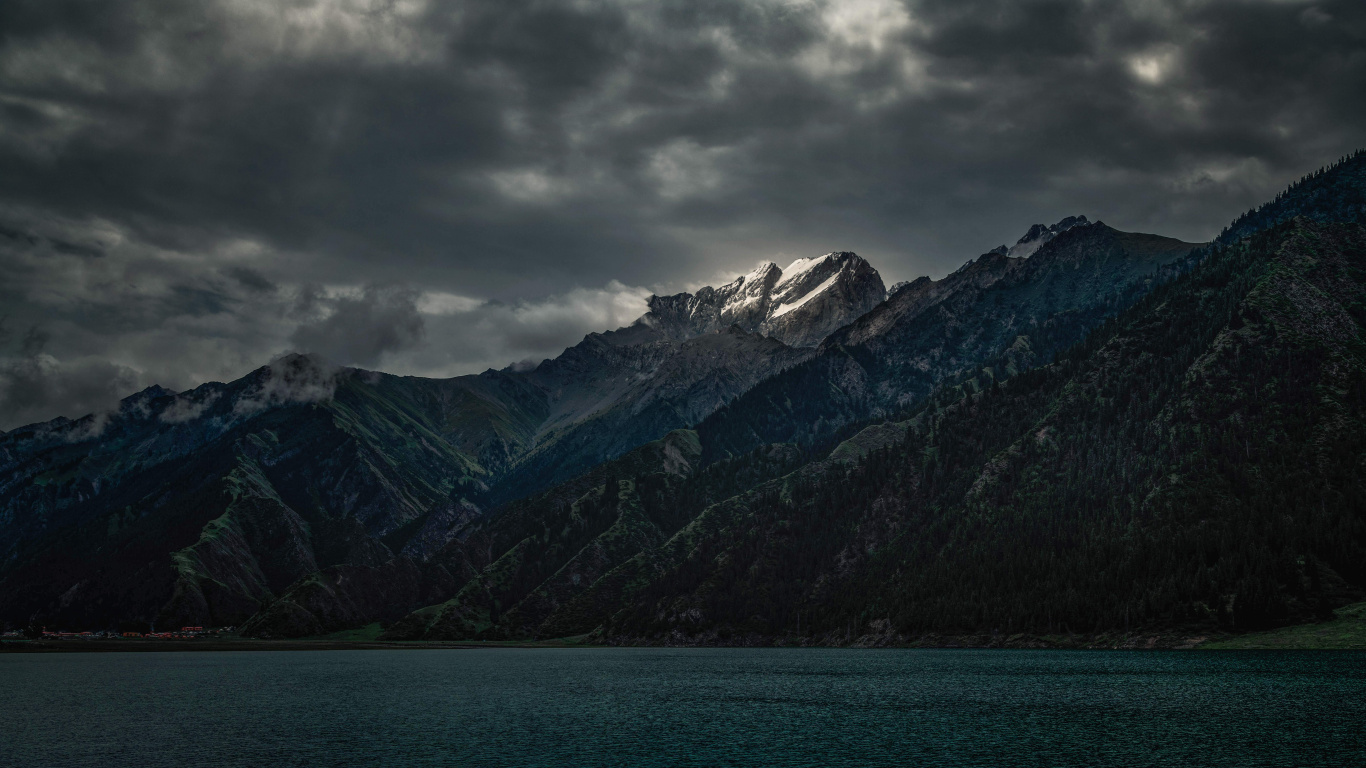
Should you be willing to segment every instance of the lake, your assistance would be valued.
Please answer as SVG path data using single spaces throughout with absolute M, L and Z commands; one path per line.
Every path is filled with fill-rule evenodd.
M 462 650 L 24 654 L 0 655 L 0 766 L 314 766 L 318 765 L 631 766 L 820 765 L 1027 766 L 1335 766 L 1366 763 L 1366 652 L 1143 652 L 962 650 L 710 649 L 472 649 Z

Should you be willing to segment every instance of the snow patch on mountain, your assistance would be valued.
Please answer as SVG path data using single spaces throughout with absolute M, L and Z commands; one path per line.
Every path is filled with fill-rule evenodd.
M 794 260 L 782 273 L 783 277 L 775 287 L 780 287 L 790 284 L 808 272 L 828 262 L 833 253 L 816 258 Z
M 1006 255 L 1016 258 L 1027 258 L 1031 256 L 1041 247 L 1062 232 L 1077 226 L 1084 226 L 1090 223 L 1084 215 L 1066 217 L 1052 226 L 1047 226 L 1040 224 L 1033 225 L 1027 233 L 1017 241 L 1015 245 L 1007 248 L 1003 246 L 996 250 L 1004 249 Z
M 836 273 L 828 278 L 822 283 L 814 289 L 802 296 L 794 303 L 785 303 L 780 306 L 770 315 L 770 319 L 779 317 L 799 308 L 806 304 L 813 298 L 821 294 L 831 287 L 840 278 L 840 273 Z
M 856 318 L 886 297 L 885 287 L 875 269 L 853 252 L 833 252 L 819 257 L 796 259 L 785 270 L 772 262 L 764 262 L 752 271 L 718 288 L 704 287 L 695 292 L 653 297 L 649 300 L 650 310 L 636 325 L 653 329 L 678 340 L 737 326 L 748 333 L 761 333 L 793 346 L 815 346 L 830 332 Z
M 1006 255 L 1018 258 L 1027 258 L 1037 251 L 1049 238 L 1046 235 L 1025 241 L 1019 242 L 1014 246 L 1007 249 Z

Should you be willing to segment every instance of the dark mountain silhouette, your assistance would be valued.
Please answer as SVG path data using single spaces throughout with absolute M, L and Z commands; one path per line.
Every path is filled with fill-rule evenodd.
M 942 280 L 918 279 L 885 294 L 875 269 L 847 252 L 760 269 L 724 287 L 652 299 L 650 313 L 630 327 L 595 335 L 538 367 L 436 381 L 333 367 L 313 356 L 286 356 L 238 381 L 177 393 L 154 387 L 125 400 L 117 412 L 20 428 L 0 436 L 0 624 L 82 628 L 242 624 L 255 636 L 303 636 L 385 622 L 389 638 L 517 638 L 587 634 L 612 643 L 908 642 L 929 635 L 1247 629 L 1314 619 L 1363 594 L 1366 532 L 1362 406 L 1366 401 L 1366 245 L 1361 228 L 1366 158 L 1361 152 L 1307 178 L 1232 224 L 1214 244 L 1196 245 L 1071 217 L 976 258 Z

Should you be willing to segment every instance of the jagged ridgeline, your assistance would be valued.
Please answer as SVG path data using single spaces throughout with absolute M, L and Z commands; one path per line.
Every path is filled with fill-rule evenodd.
M 211 383 L 181 394 L 154 387 L 125 400 L 115 412 L 22 427 L 0 436 L 0 625 L 147 628 L 149 624 L 240 625 L 301 581 L 315 580 L 329 567 L 380 568 L 407 597 L 380 604 L 446 599 L 461 583 L 464 561 L 433 562 L 470 521 L 506 503 L 554 485 L 699 420 L 766 377 L 812 355 L 811 345 L 883 300 L 886 291 L 875 269 L 853 253 L 797 260 L 785 269 L 769 264 L 722 287 L 650 300 L 650 311 L 631 327 L 589 336 L 551 361 L 445 380 L 400 377 L 333 366 L 303 354 L 284 357 L 233 383 Z
M 807 446 L 826 444 L 850 424 L 894 416 L 927 396 L 940 382 L 959 375 L 1000 354 L 1008 371 L 1025 370 L 1048 360 L 1102 322 L 1187 266 L 1197 245 L 1154 235 L 1121 232 L 1099 222 L 1080 220 L 1031 241 L 1028 258 L 1012 257 L 1004 246 L 979 257 L 937 282 L 924 277 L 899 289 L 888 300 L 824 340 L 813 357 L 765 381 L 708 417 L 698 426 L 707 460 L 744 453 L 763 443 L 794 442 Z
M 534 537 L 504 549 L 514 555 L 454 600 L 413 613 L 389 631 L 394 638 L 549 637 L 590 631 L 599 641 L 631 643 L 908 642 L 927 635 L 1013 633 L 1240 630 L 1313 619 L 1361 596 L 1366 580 L 1366 497 L 1361 417 L 1366 380 L 1360 324 L 1366 319 L 1366 254 L 1357 207 L 1330 206 L 1327 216 L 1294 194 L 1283 196 L 1281 223 L 1245 239 L 1185 253 L 1152 273 L 1132 266 L 1134 255 L 1175 246 L 1091 227 L 1089 251 L 1062 231 L 1052 238 L 1053 253 L 1086 283 L 1088 251 L 1144 276 L 1144 284 L 1117 279 L 1065 293 L 1075 298 L 1032 326 L 1044 332 L 995 342 L 1004 350 L 935 385 L 892 421 L 870 424 L 817 459 L 705 508 L 669 538 L 616 547 L 608 563 L 638 545 L 637 553 L 609 570 L 579 566 L 604 548 L 587 544 L 542 583 L 510 577 Z M 783 414 L 800 415 L 788 401 L 805 386 L 813 398 L 849 390 L 813 375 L 815 360 L 770 379 L 702 425 L 699 435 L 750 399 L 771 407 L 784 392 Z M 1040 258 L 1035 284 L 993 281 L 1004 303 L 1025 307 L 1041 293 L 1062 293 L 1066 273 Z M 854 355 L 827 340 L 820 352 L 874 371 L 898 371 L 894 344 L 879 338 L 877 352 Z M 615 503 L 622 522 L 638 515 L 631 481 L 617 480 L 583 497 L 581 504 Z M 913 331 L 892 339 L 960 338 L 929 314 L 909 311 Z M 1360 156 L 1322 175 L 1328 185 L 1360 189 Z M 991 285 L 964 290 L 963 307 L 996 305 Z M 855 340 L 895 299 L 830 338 Z M 822 434 L 799 417 L 783 424 L 800 436 Z M 742 466 L 765 453 L 713 452 Z M 1090 333 L 1067 326 L 1095 317 Z
M 455 379 L 431 380 L 336 368 L 304 355 L 283 358 L 241 380 L 177 394 L 155 388 L 128 399 L 117 413 L 27 427 L 0 436 L 0 624 L 90 628 L 160 624 L 240 625 L 255 636 L 303 636 L 381 624 L 390 638 L 523 638 L 587 634 L 611 642 L 848 642 L 873 635 L 892 642 L 932 633 L 1095 631 L 1172 627 L 1243 628 L 1309 619 L 1359 594 L 1361 551 L 1361 296 L 1363 155 L 1314 174 L 1234 224 L 1212 246 L 1117 230 L 1079 216 L 1031 228 L 1014 246 L 992 249 L 941 280 L 920 279 L 886 290 L 872 265 L 850 252 L 761 267 L 725 286 L 655 299 L 637 324 L 590 337 L 551 361 Z
M 1254 629 L 1329 616 L 1332 608 L 1361 598 L 1366 581 L 1366 386 L 1366 235 L 1360 225 L 1293 219 L 1243 241 L 1214 249 L 1195 270 L 1149 296 L 1049 365 L 998 382 L 998 364 L 936 393 L 889 441 L 852 467 L 832 463 L 778 480 L 709 509 L 664 547 L 633 559 L 614 579 L 632 586 L 600 633 L 613 642 L 900 642 L 929 635 Z

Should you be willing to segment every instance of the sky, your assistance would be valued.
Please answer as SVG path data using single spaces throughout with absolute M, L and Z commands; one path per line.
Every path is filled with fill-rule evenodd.
M 936 277 L 1040 224 L 1080 213 L 1119 228 L 1202 241 L 1298 177 L 1366 144 L 1366 2 L 1160 2 L 916 0 L 593 1 L 439 0 L 5 0 L 0 6 L 0 429 L 97 411 L 154 382 L 176 390 L 238 377 L 288 351 L 315 352 L 337 363 L 410 375 L 451 376 L 551 357 L 589 333 L 627 325 L 645 311 L 646 297 L 724 282 L 758 264 L 851 249 L 871 261 L 888 284 L 926 274 Z

